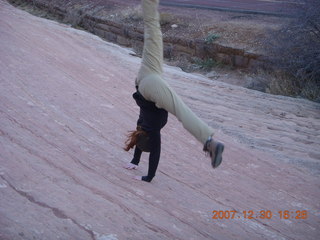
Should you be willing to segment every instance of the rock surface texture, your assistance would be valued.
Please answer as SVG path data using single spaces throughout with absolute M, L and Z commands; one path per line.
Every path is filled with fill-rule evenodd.
M 171 85 L 197 114 L 216 130 L 216 138 L 224 142 L 226 146 L 223 163 L 218 169 L 213 170 L 200 145 L 184 130 L 179 122 L 172 116 L 163 132 L 162 154 L 157 175 L 151 184 L 133 180 L 133 175 L 141 175 L 147 172 L 147 155 L 145 154 L 139 170 L 127 171 L 121 167 L 131 160 L 132 154 L 122 150 L 127 131 L 134 129 L 138 114 L 138 109 L 131 96 L 134 90 L 134 80 L 141 60 L 130 55 L 130 51 L 106 42 L 88 33 L 30 15 L 9 5 L 6 1 L 0 0 L 0 240 L 37 239 L 118 240 L 127 239 L 215 239 L 219 240 L 246 239 L 318 239 L 320 232 L 319 187 L 320 105 L 309 101 L 265 94 L 207 79 L 201 76 L 183 73 L 177 68 L 165 66 L 165 77 Z M 238 212 L 233 219 L 213 219 L 214 211 L 228 212 L 233 210 Z M 269 219 L 259 218 L 259 213 L 264 210 L 273 214 Z M 289 219 L 281 219 L 278 212 L 287 210 L 291 213 Z M 307 219 L 294 219 L 303 209 L 308 213 Z M 249 211 L 254 211 L 253 219 L 248 219 Z

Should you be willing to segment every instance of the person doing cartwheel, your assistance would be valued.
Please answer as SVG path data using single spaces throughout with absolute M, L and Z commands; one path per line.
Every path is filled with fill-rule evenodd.
M 192 134 L 197 140 L 203 144 L 203 150 L 209 153 L 212 167 L 216 168 L 222 163 L 222 154 L 224 150 L 224 144 L 214 140 L 213 135 L 214 131 L 203 121 L 197 117 L 168 84 L 162 77 L 163 69 L 163 42 L 158 9 L 159 0 L 142 0 L 142 6 L 144 25 L 144 43 L 142 57 L 142 61 L 138 75 L 135 81 L 136 91 L 133 95 L 133 97 L 140 108 L 140 112 L 136 130 L 130 134 L 125 147 L 127 151 L 135 146 L 134 156 L 131 162 L 124 167 L 127 169 L 137 169 L 142 152 L 150 152 L 148 175 L 135 177 L 135 179 L 150 182 L 154 177 L 159 163 L 161 148 L 161 137 L 160 132 L 167 122 L 168 112 L 176 116 L 186 130 Z

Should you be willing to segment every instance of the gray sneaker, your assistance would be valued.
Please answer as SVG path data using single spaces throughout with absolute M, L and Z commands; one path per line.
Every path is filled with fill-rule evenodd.
M 204 151 L 209 153 L 210 154 L 211 162 L 213 168 L 216 168 L 221 164 L 222 160 L 222 154 L 224 150 L 224 146 L 222 143 L 214 141 L 212 137 L 210 137 L 206 142 L 203 149 Z

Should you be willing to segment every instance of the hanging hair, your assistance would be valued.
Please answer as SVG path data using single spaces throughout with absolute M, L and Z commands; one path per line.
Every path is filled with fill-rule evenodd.
M 129 151 L 131 149 L 135 146 L 137 146 L 141 150 L 147 152 L 149 152 L 150 151 L 149 146 L 149 138 L 147 132 L 143 131 L 139 125 L 137 128 L 137 130 L 133 131 L 129 131 L 128 135 L 127 136 L 127 140 L 125 141 L 125 145 L 124 149 L 125 151 Z

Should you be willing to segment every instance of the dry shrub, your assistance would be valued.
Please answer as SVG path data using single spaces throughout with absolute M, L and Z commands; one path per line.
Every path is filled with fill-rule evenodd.
M 127 8 L 119 12 L 119 17 L 120 15 L 123 19 L 128 21 L 129 22 L 142 22 L 143 20 L 142 10 L 140 6 L 138 5 L 139 6 Z
M 174 17 L 173 15 L 169 13 L 161 12 L 160 15 L 160 24 L 161 26 L 170 24 L 174 22 Z
M 320 0 L 303 0 L 298 3 L 292 19 L 285 24 L 279 30 L 270 32 L 269 37 L 266 42 L 267 51 L 269 55 L 269 59 L 272 65 L 280 69 L 282 73 L 270 83 L 270 91 L 279 94 L 298 96 L 299 95 L 315 101 L 320 101 L 320 13 Z

